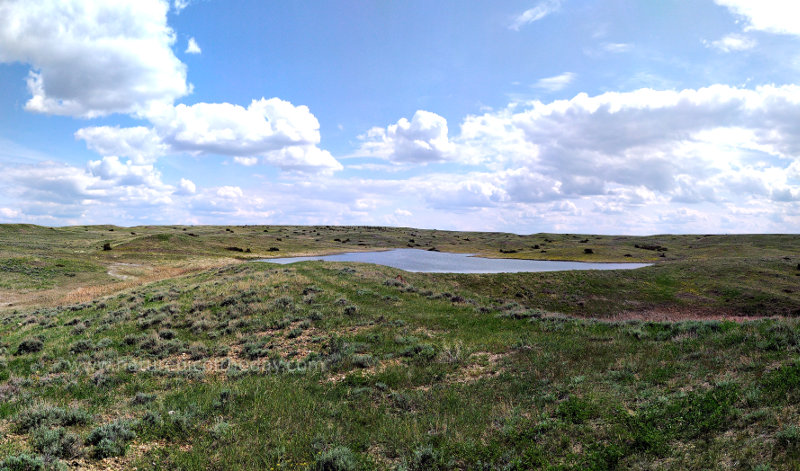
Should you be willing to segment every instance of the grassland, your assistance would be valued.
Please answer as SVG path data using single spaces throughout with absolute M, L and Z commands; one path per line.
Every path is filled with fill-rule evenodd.
M 622 237 L 554 234 L 519 235 L 363 227 L 189 226 L 49 228 L 25 225 L 0 225 L 0 469 L 443 469 L 800 469 L 800 273 L 800 237 L 791 235 Z M 472 275 L 408 273 L 372 265 L 312 262 L 283 266 L 249 261 L 260 258 L 411 246 L 418 248 L 532 259 L 654 262 L 652 267 L 628 271 Z

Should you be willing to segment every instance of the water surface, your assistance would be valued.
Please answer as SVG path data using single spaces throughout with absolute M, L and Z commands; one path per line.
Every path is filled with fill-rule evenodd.
M 356 252 L 322 256 L 297 257 L 262 259 L 263 262 L 286 264 L 305 261 L 325 261 L 370 263 L 388 266 L 411 272 L 452 273 L 505 273 L 580 270 L 608 270 L 641 268 L 652 264 L 642 263 L 597 263 L 562 261 L 523 260 L 517 259 L 494 259 L 477 257 L 472 254 L 437 252 L 414 249 L 394 249 L 396 250 L 365 252 Z

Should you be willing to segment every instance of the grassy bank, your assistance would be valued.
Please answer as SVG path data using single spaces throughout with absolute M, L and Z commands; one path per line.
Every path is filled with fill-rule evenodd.
M 796 236 L 693 236 L 623 237 L 539 234 L 530 236 L 385 228 L 267 227 L 151 227 L 147 228 L 0 226 L 0 291 L 9 304 L 0 310 L 0 469 L 32 469 L 36 467 L 230 469 L 795 469 L 800 456 L 800 324 L 793 317 L 800 313 L 800 239 Z M 629 271 L 478 275 L 413 274 L 371 265 L 311 262 L 286 266 L 245 261 L 259 257 L 409 246 L 509 257 L 655 262 L 653 267 Z

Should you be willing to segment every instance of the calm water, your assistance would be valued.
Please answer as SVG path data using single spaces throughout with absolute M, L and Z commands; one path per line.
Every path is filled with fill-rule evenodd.
M 412 272 L 475 273 L 542 272 L 546 271 L 634 269 L 652 265 L 643 263 L 597 263 L 503 259 L 495 259 L 476 257 L 469 254 L 434 252 L 416 249 L 396 249 L 387 251 L 347 253 L 323 256 L 278 258 L 260 260 L 269 263 L 287 264 L 304 261 L 328 261 L 373 263 L 392 267 Z

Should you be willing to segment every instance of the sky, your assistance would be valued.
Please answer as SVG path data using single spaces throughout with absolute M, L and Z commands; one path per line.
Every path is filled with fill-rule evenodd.
M 795 0 L 410 0 L 399 1 L 125 0 L 0 0 L 0 223 L 32 223 L 51 226 L 95 224 L 272 224 L 381 225 L 458 230 L 619 234 L 700 233 L 797 233 L 800 226 L 800 3 Z

